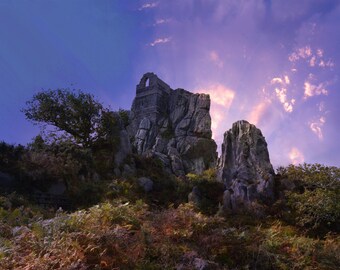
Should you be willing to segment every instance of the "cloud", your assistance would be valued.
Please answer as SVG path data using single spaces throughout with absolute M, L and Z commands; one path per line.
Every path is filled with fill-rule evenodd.
M 335 66 L 334 62 L 330 60 L 329 59 L 326 63 L 324 60 L 320 60 L 319 64 L 319 68 L 320 67 L 324 68 L 327 67 L 331 68 Z
M 216 107 L 214 106 L 212 106 L 211 111 L 211 115 L 212 119 L 211 126 L 213 134 L 213 139 L 216 139 L 216 136 L 218 136 L 217 132 L 218 130 L 219 125 L 222 123 L 225 117 L 225 113 L 220 109 L 216 109 Z M 223 132 L 223 131 L 219 133 L 219 134 Z
M 293 107 L 296 101 L 294 98 L 290 99 L 288 99 L 287 94 L 287 88 L 290 84 L 290 79 L 288 75 L 286 75 L 282 77 L 276 77 L 271 80 L 270 84 L 277 87 L 274 88 L 274 90 L 275 94 L 280 103 L 282 104 L 285 111 L 289 113 L 293 112 L 294 107 Z
M 168 23 L 172 20 L 168 19 L 166 19 L 160 18 L 162 19 L 157 19 L 154 24 L 154 26 L 160 25 L 163 24 Z
M 288 56 L 289 61 L 293 63 L 297 62 L 299 60 L 307 60 L 308 65 L 311 67 L 319 67 L 324 68 L 328 67 L 331 68 L 335 66 L 334 62 L 330 59 L 326 60 L 323 58 L 324 54 L 324 53 L 323 49 L 319 48 L 318 47 L 315 51 L 315 53 L 309 45 L 308 46 L 302 47 L 297 49 L 292 53 Z
M 316 63 L 316 57 L 314 56 L 310 59 L 309 64 L 311 67 L 314 67 Z
M 319 117 L 321 118 L 317 121 L 309 123 L 309 126 L 313 133 L 315 133 L 319 139 L 319 140 L 323 140 L 323 136 L 322 127 L 326 122 L 326 118 L 324 117 Z
M 229 110 L 232 104 L 235 97 L 235 91 L 221 84 L 217 83 L 218 84 L 213 84 L 207 87 L 202 87 L 193 92 L 200 93 L 205 93 L 210 95 L 211 103 L 211 109 L 212 127 L 213 137 L 216 141 L 218 145 L 222 143 L 222 136 L 225 131 L 230 127 L 227 126 L 226 119 L 228 115 Z
M 297 147 L 292 147 L 288 155 L 289 159 L 290 159 L 291 163 L 295 165 L 300 164 L 304 162 L 304 156 L 301 151 L 296 148 Z
M 283 80 L 280 78 L 274 78 L 271 80 L 271 84 L 280 83 L 278 84 L 283 84 Z
M 154 46 L 161 44 L 167 43 L 171 41 L 171 38 L 169 37 L 165 37 L 167 38 L 159 38 L 155 39 L 152 43 L 148 44 L 153 47 Z
M 328 92 L 326 88 L 325 87 L 325 83 L 321 83 L 317 85 L 313 85 L 313 84 L 307 81 L 304 84 L 304 99 L 306 99 L 310 97 L 321 95 L 328 95 Z
M 142 5 L 139 9 L 140 11 L 146 9 L 154 8 L 158 6 L 158 2 L 153 2 L 151 3 L 146 3 Z
M 312 50 L 310 46 L 306 46 L 297 49 L 292 53 L 290 54 L 288 58 L 290 62 L 295 62 L 299 60 L 300 59 L 304 59 L 308 58 L 312 56 Z
M 217 66 L 220 68 L 223 68 L 224 63 L 223 62 L 220 58 L 217 52 L 215 51 L 211 51 L 209 54 L 209 58 L 211 62 L 212 62 Z
M 250 123 L 257 125 L 258 124 L 260 120 L 267 108 L 270 103 L 270 101 L 263 101 L 261 102 L 255 106 L 254 107 L 248 117 Z
M 323 57 L 323 50 L 321 49 L 317 49 L 317 52 L 316 53 L 318 57 Z
M 324 111 L 325 109 L 325 103 L 326 102 L 322 101 L 318 104 L 318 108 L 320 112 Z
M 209 94 L 212 102 L 222 106 L 225 108 L 229 109 L 233 100 L 235 96 L 235 92 L 229 88 L 221 84 L 213 84 L 205 89 L 204 91 Z

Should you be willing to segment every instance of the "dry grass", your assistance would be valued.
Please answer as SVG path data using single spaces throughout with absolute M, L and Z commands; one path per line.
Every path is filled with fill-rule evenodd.
M 117 200 L 113 202 L 97 205 L 88 209 L 68 214 L 60 212 L 53 219 L 37 221 L 27 225 L 13 228 L 5 224 L 0 225 L 2 232 L 0 240 L 0 269 L 103 269 L 198 269 L 195 263 L 204 261 L 212 264 L 217 269 L 333 269 L 340 265 L 340 239 L 338 235 L 329 235 L 324 239 L 313 239 L 301 234 L 295 227 L 284 225 L 279 221 L 268 221 L 262 224 L 255 225 L 234 221 L 243 217 L 234 217 L 224 218 L 216 216 L 207 216 L 198 212 L 191 204 L 183 204 L 176 208 L 172 207 L 161 210 L 149 210 L 147 205 L 140 201 L 133 204 Z

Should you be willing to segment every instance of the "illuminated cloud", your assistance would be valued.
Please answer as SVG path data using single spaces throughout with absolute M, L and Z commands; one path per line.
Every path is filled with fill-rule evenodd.
M 220 68 L 223 68 L 224 63 L 223 62 L 220 58 L 217 52 L 216 51 L 212 51 L 209 53 L 209 57 L 210 61 L 211 61 L 217 66 Z
M 276 77 L 271 80 L 270 84 L 276 86 L 274 89 L 275 94 L 279 101 L 283 106 L 284 110 L 289 113 L 291 113 L 292 112 L 294 108 L 293 107 L 296 101 L 294 98 L 290 99 L 288 99 L 287 94 L 287 87 L 289 86 L 290 82 L 289 76 L 287 75 L 286 75 L 281 78 L 282 77 Z
M 225 112 L 223 112 L 220 108 L 216 108 L 216 106 L 212 106 L 211 111 L 211 118 L 212 116 L 211 125 L 213 135 L 213 139 L 216 139 L 216 136 L 218 136 L 218 134 L 222 134 L 223 132 L 224 131 L 217 133 L 219 125 L 223 122 L 223 121 L 225 117 Z
M 319 121 L 311 122 L 309 125 L 309 126 L 313 133 L 315 133 L 319 139 L 320 140 L 324 139 L 323 138 L 322 126 L 326 123 L 326 121 L 325 117 L 319 117 L 321 118 L 317 120 Z
M 146 3 L 142 5 L 139 9 L 140 11 L 146 9 L 154 8 L 158 6 L 158 2 L 153 2 L 151 3 Z
M 288 58 L 290 62 L 294 63 L 301 59 L 303 60 L 307 60 L 309 66 L 312 67 L 320 67 L 324 68 L 328 67 L 331 68 L 335 65 L 333 61 L 329 59 L 327 60 L 323 59 L 324 54 L 323 50 L 319 48 L 315 50 L 314 54 L 313 51 L 310 46 L 306 46 L 301 48 L 296 49 L 293 53 L 290 54 Z
M 159 38 L 155 40 L 151 43 L 150 42 L 150 46 L 155 46 L 161 44 L 167 43 L 171 41 L 171 38 L 169 37 L 165 37 L 167 38 Z
M 317 56 L 321 58 L 322 56 L 323 58 L 323 50 L 321 49 L 317 49 L 317 53 L 316 51 Z
M 283 84 L 283 80 L 280 78 L 274 78 L 271 80 L 271 84 L 280 83 L 278 84 Z
M 330 60 L 329 59 L 326 63 L 324 60 L 320 60 L 319 64 L 319 68 L 320 67 L 324 68 L 327 67 L 331 68 L 334 67 L 335 64 Z
M 308 58 L 312 56 L 312 50 L 309 45 L 304 47 L 298 48 L 295 52 L 291 53 L 288 58 L 290 62 L 295 62 L 299 60 L 300 59 L 304 59 Z
M 204 89 L 199 91 L 201 92 L 209 94 L 212 102 L 222 106 L 225 108 L 229 109 L 235 96 L 235 92 L 229 88 L 221 84 L 214 84 Z
M 309 64 L 311 67 L 314 67 L 316 63 L 316 57 L 314 56 L 310 59 Z
M 300 57 L 305 58 L 310 57 L 312 55 L 312 51 L 310 47 L 311 46 L 306 46 L 305 48 L 301 48 L 299 49 L 299 53 Z
M 270 101 L 264 101 L 262 102 L 261 102 L 255 106 L 254 107 L 248 117 L 250 123 L 256 125 L 260 122 L 261 118 L 264 114 L 267 108 L 270 103 Z
M 219 146 L 222 142 L 223 138 L 223 134 L 226 130 L 230 128 L 227 125 L 226 119 L 228 115 L 229 110 L 235 97 L 235 91 L 221 84 L 214 84 L 208 87 L 200 88 L 193 92 L 200 93 L 205 93 L 210 95 L 211 103 L 211 109 L 210 109 L 212 121 L 212 129 L 213 137 L 216 141 Z
M 325 84 L 323 83 L 318 84 L 320 85 L 314 85 L 307 81 L 304 84 L 304 99 L 306 99 L 310 97 L 321 95 L 327 95 L 328 93 L 327 89 L 326 91 Z
M 304 156 L 301 151 L 299 151 L 296 147 L 292 147 L 288 155 L 291 163 L 295 165 L 300 164 L 304 162 Z
M 286 74 L 284 77 L 285 84 L 288 84 L 286 85 L 290 84 L 290 80 L 288 76 Z

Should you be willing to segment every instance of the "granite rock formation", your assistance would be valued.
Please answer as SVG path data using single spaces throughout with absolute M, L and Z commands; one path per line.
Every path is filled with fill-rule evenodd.
M 137 154 L 144 155 L 149 155 L 157 157 L 163 162 L 165 168 L 176 175 L 184 175 L 189 172 L 200 173 L 204 170 L 215 165 L 217 157 L 216 148 L 216 144 L 211 138 L 212 134 L 211 129 L 211 120 L 209 112 L 210 108 L 210 99 L 209 95 L 203 94 L 194 94 L 182 89 L 173 90 L 153 73 L 146 73 L 142 78 L 136 89 L 136 96 L 133 102 L 130 114 L 130 123 L 127 129 L 133 145 Z
M 266 142 L 260 130 L 246 121 L 242 120 L 234 123 L 231 129 L 224 134 L 224 140 L 222 146 L 222 153 L 218 163 L 218 178 L 225 183 L 226 189 L 224 196 L 224 208 L 233 211 L 243 206 L 250 206 L 252 202 L 269 203 L 274 199 L 274 171 L 270 161 Z

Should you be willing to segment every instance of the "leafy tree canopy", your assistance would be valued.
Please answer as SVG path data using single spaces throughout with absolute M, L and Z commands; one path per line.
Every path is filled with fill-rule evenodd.
M 26 102 L 26 107 L 22 110 L 25 114 L 26 118 L 36 124 L 40 124 L 42 127 L 51 126 L 55 127 L 60 136 L 65 135 L 72 138 L 75 142 L 85 147 L 91 147 L 96 141 L 105 139 L 111 132 L 110 128 L 117 125 L 113 113 L 103 107 L 103 105 L 95 99 L 93 95 L 79 91 L 67 89 L 62 89 L 43 91 L 34 95 L 32 99 Z

